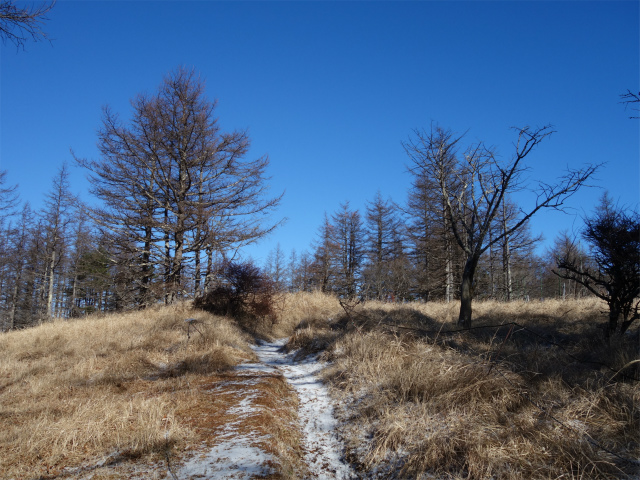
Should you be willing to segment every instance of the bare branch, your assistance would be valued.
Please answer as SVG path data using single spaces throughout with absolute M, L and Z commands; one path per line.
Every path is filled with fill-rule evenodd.
M 640 112 L 640 106 L 636 106 L 635 104 L 640 103 L 640 93 L 634 93 L 630 90 L 627 90 L 627 93 L 620 95 L 621 101 L 625 106 L 625 110 L 628 107 L 634 111 Z M 630 116 L 629 119 L 636 119 L 640 118 L 639 116 Z
M 44 21 L 48 19 L 46 15 L 52 9 L 56 2 L 55 0 L 50 3 L 45 3 L 39 6 L 23 7 L 17 7 L 14 1 L 4 1 L 0 2 L 0 36 L 5 44 L 8 40 L 17 46 L 16 47 L 24 49 L 24 43 L 30 39 L 34 41 L 47 40 L 48 36 L 42 28 Z

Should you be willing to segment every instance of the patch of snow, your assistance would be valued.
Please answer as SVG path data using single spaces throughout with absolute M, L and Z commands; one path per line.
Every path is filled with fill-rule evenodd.
M 288 354 L 282 353 L 282 348 L 288 339 L 283 339 L 270 343 L 264 343 L 252 348 L 263 364 L 279 369 L 294 388 L 299 396 L 299 419 L 304 435 L 305 459 L 311 478 L 323 480 L 346 480 L 356 477 L 351 468 L 343 459 L 343 447 L 337 435 L 336 428 L 336 420 L 333 414 L 333 407 L 328 390 L 318 377 L 319 372 L 326 366 L 323 362 L 318 361 L 317 355 L 310 356 L 300 361 L 295 361 L 295 352 Z
M 275 473 L 272 467 L 267 465 L 275 459 L 269 454 L 250 444 L 261 439 L 257 438 L 250 439 L 246 437 L 235 436 L 219 444 L 202 454 L 196 456 L 186 462 L 180 469 L 178 474 L 178 478 L 216 478 L 248 480 L 257 476 L 265 476 Z
M 325 364 L 318 361 L 317 356 L 311 356 L 301 361 L 295 360 L 295 353 L 287 354 L 282 351 L 287 338 L 270 343 L 263 343 L 252 347 L 261 363 L 246 363 L 236 367 L 236 372 L 247 380 L 224 382 L 209 390 L 213 393 L 223 390 L 230 385 L 241 385 L 250 387 L 259 381 L 251 376 L 282 375 L 297 392 L 299 399 L 299 410 L 298 415 L 304 436 L 305 461 L 310 478 L 322 480 L 348 480 L 356 477 L 351 468 L 343 459 L 343 447 L 336 432 L 336 421 L 333 415 L 333 406 L 326 387 L 317 376 Z M 206 447 L 203 453 L 198 454 L 185 462 L 178 471 L 178 478 L 235 479 L 247 479 L 270 475 L 276 473 L 271 466 L 278 463 L 274 457 L 257 446 L 265 437 L 249 434 L 240 434 L 237 429 L 238 421 L 230 421 L 218 437 L 219 443 L 213 447 Z M 237 403 L 226 412 L 231 416 L 246 417 L 257 412 L 257 408 L 253 403 L 259 393 L 249 388 L 244 390 Z

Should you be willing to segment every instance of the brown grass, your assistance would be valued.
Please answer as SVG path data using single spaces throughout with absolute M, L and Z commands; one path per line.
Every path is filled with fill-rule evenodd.
M 342 309 L 336 298 L 318 294 L 300 293 L 280 296 L 278 322 L 259 322 L 244 330 L 264 338 L 291 337 L 288 347 L 306 353 L 319 352 L 332 363 L 325 376 L 340 404 L 341 430 L 350 460 L 363 472 L 377 471 L 380 478 L 418 478 L 431 474 L 441 478 L 622 478 L 635 472 L 638 466 L 620 459 L 640 459 L 640 387 L 629 378 L 638 376 L 638 330 L 607 342 L 596 325 L 606 322 L 603 305 L 593 300 L 475 304 L 475 326 L 506 325 L 456 333 L 457 304 L 436 303 L 395 305 L 374 302 Z M 232 321 L 182 306 L 52 324 L 0 335 L 0 478 L 8 478 L 116 478 L 165 478 L 167 453 L 175 467 L 183 456 L 216 441 L 216 434 L 232 423 L 247 431 L 268 432 L 270 438 L 259 445 L 280 461 L 275 478 L 299 479 L 303 472 L 299 433 L 295 425 L 296 395 L 281 376 L 268 375 L 255 381 L 257 414 L 241 419 L 229 417 L 229 409 L 244 394 L 232 367 L 243 360 L 256 360 L 248 344 L 253 338 Z
M 95 463 L 101 459 L 135 457 L 146 454 L 162 454 L 167 448 L 182 445 L 194 438 L 193 433 L 176 413 L 198 399 L 190 391 L 189 386 L 205 376 L 226 371 L 242 360 L 254 358 L 248 344 L 249 338 L 228 320 L 189 310 L 187 305 L 66 322 L 57 322 L 26 330 L 0 335 L 0 478 L 26 478 L 51 477 L 80 466 Z M 190 328 L 184 320 L 190 317 L 197 318 Z
M 629 362 L 638 358 L 638 332 L 631 333 L 624 338 L 605 342 L 597 323 L 606 321 L 603 305 L 593 300 L 560 302 L 476 302 L 474 327 L 512 323 L 521 325 L 486 328 L 454 333 L 457 305 L 440 303 L 393 305 L 372 302 L 348 310 L 330 322 L 315 321 L 299 326 L 291 340 L 292 347 L 302 347 L 312 352 L 325 347 L 324 357 L 334 362 L 325 374 L 341 404 L 342 431 L 351 461 L 367 472 L 374 469 L 389 478 L 420 478 L 424 473 L 444 478 L 621 478 L 636 471 L 639 465 L 622 461 L 640 459 L 640 387 L 628 377 L 639 374 Z

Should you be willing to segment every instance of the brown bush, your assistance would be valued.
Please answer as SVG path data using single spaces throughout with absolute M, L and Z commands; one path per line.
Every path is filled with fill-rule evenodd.
M 277 318 L 274 306 L 275 287 L 272 281 L 257 267 L 250 262 L 237 263 L 233 262 L 226 262 L 219 270 L 220 284 L 194 301 L 194 307 L 204 310 L 217 315 L 226 316 L 239 320 L 247 320 L 254 321 L 260 319 L 269 319 L 275 322 Z

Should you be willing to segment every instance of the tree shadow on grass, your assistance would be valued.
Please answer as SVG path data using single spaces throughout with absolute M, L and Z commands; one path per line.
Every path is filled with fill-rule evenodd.
M 400 337 L 418 338 L 478 359 L 485 362 L 498 362 L 521 374 L 530 381 L 537 381 L 552 377 L 560 377 L 569 385 L 581 385 L 593 380 L 594 376 L 602 378 L 615 376 L 616 381 L 637 381 L 640 377 L 640 362 L 629 364 L 629 360 L 637 359 L 640 337 L 638 328 L 621 337 L 606 338 L 596 317 L 583 319 L 568 319 L 564 313 L 531 315 L 522 318 L 497 314 L 481 315 L 475 318 L 473 329 L 464 330 L 451 322 L 441 322 L 413 308 L 402 306 L 391 310 L 379 309 L 355 309 L 346 312 L 331 324 L 332 330 L 343 332 L 357 331 L 361 332 L 378 331 Z

